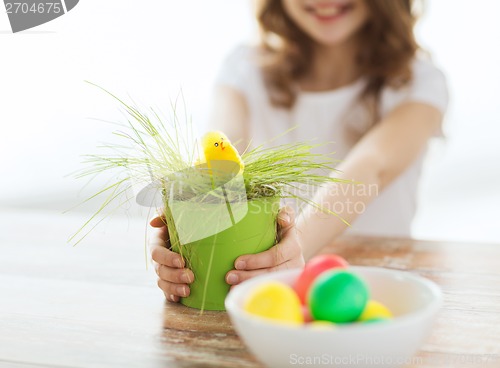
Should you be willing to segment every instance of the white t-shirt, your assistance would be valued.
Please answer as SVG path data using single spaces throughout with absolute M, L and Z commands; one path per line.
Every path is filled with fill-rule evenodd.
M 249 132 L 252 146 L 263 144 L 275 145 L 297 141 L 304 141 L 317 143 L 332 142 L 319 148 L 316 152 L 325 153 L 335 152 L 334 159 L 342 160 L 360 137 L 369 127 L 370 121 L 365 109 L 359 101 L 359 97 L 365 85 L 365 80 L 361 79 L 351 84 L 334 90 L 322 92 L 300 92 L 292 109 L 277 108 L 270 103 L 256 58 L 256 49 L 241 45 L 229 55 L 221 67 L 216 84 L 232 87 L 244 95 L 249 108 L 250 120 Z M 351 233 L 370 235 L 410 236 L 411 223 L 416 211 L 416 194 L 423 158 L 423 154 L 368 205 L 363 214 L 356 219 L 347 231 Z M 447 87 L 444 75 L 429 61 L 418 58 L 412 63 L 413 73 L 412 82 L 406 87 L 399 89 L 387 87 L 382 90 L 379 108 L 382 117 L 404 102 L 411 101 L 426 103 L 445 113 L 448 101 Z M 351 204 L 354 211 L 364 210 L 361 205 Z M 282 133 L 294 127 L 291 132 L 284 135 Z

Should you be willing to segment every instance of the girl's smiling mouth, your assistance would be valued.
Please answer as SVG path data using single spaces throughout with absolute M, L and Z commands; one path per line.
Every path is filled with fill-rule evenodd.
M 317 3 L 308 4 L 303 8 L 318 20 L 323 22 L 327 22 L 336 20 L 350 11 L 355 7 L 351 2 L 319 2 Z

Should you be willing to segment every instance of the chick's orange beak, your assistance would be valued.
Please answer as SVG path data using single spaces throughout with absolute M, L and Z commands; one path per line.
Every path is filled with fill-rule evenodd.
M 222 140 L 220 144 L 221 150 L 224 150 L 225 149 L 224 144 L 224 143 Z

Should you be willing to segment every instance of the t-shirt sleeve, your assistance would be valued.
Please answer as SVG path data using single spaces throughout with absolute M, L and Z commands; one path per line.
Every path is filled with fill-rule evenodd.
M 222 86 L 222 85 L 231 87 L 240 92 L 247 94 L 249 86 L 250 86 L 253 78 L 255 78 L 255 65 L 252 64 L 254 56 L 249 46 L 238 46 L 226 56 L 219 69 L 215 79 L 215 86 Z
M 449 100 L 446 78 L 442 71 L 432 64 L 429 60 L 421 59 L 414 59 L 412 66 L 413 73 L 411 82 L 405 87 L 400 89 L 388 87 L 383 89 L 381 97 L 381 116 L 383 117 L 388 114 L 395 108 L 400 105 L 407 102 L 418 102 L 427 104 L 436 108 L 444 115 L 447 109 Z M 443 128 L 441 125 L 439 129 L 434 135 L 440 137 L 444 136 Z
M 449 97 L 446 79 L 442 71 L 437 68 L 429 60 L 416 59 L 413 64 L 413 77 L 409 87 L 409 92 L 406 100 L 409 101 L 425 103 L 438 109 L 443 114 L 445 113 L 448 105 Z
M 383 116 L 391 112 L 394 108 L 403 103 L 408 102 L 421 102 L 437 108 L 440 112 L 444 114 L 448 105 L 448 91 L 446 79 L 443 73 L 428 60 L 418 59 L 413 61 L 412 68 L 413 75 L 409 85 L 403 88 L 399 88 L 387 87 L 383 89 L 381 96 L 381 112 Z

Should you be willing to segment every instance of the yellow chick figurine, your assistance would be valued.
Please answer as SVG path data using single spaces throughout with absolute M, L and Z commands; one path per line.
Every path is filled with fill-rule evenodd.
M 219 131 L 214 131 L 206 133 L 202 140 L 202 148 L 206 161 L 210 168 L 210 160 L 223 160 L 232 161 L 238 164 L 240 168 L 240 174 L 244 169 L 244 164 L 236 148 L 232 145 L 230 141 L 225 134 Z

